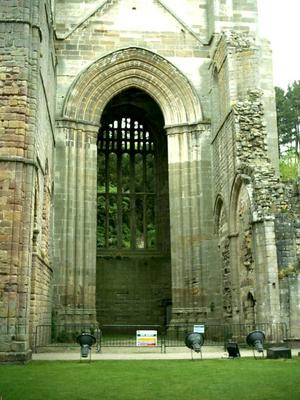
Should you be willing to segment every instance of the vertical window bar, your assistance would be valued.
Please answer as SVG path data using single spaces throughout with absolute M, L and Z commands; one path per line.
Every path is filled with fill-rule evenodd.
M 144 150 L 143 153 L 143 190 L 144 194 L 143 199 L 143 221 L 144 241 L 144 248 L 147 248 L 148 239 L 147 224 L 147 205 L 146 186 L 146 158 L 147 154 Z M 143 137 L 143 147 L 145 150 L 145 134 Z
M 119 151 L 117 154 L 117 207 L 117 242 L 118 248 L 122 248 L 122 195 L 122 177 L 121 158 L 121 154 Z M 120 145 L 121 143 L 121 138 L 119 137 Z
M 108 244 L 109 230 L 109 188 L 108 169 L 108 163 L 109 153 L 107 150 L 105 153 L 105 186 L 106 190 L 105 195 L 105 244 L 106 248 L 108 247 L 109 243 Z
M 147 240 L 148 242 L 147 235 L 147 214 L 146 216 L 147 210 L 147 197 L 145 193 L 143 196 L 143 228 L 144 244 L 144 248 L 147 248 Z
M 134 159 L 135 161 L 134 153 L 135 152 L 131 151 L 130 156 L 130 217 L 131 237 L 131 247 L 132 249 L 136 249 L 136 219 L 135 206 L 136 208 L 135 201 L 135 176 Z

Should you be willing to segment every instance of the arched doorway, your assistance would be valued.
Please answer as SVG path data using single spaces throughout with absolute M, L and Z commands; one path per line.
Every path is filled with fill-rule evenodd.
M 118 94 L 107 104 L 102 115 L 97 144 L 97 234 L 96 300 L 97 319 L 101 325 L 122 324 L 163 324 L 166 319 L 166 310 L 164 306 L 171 300 L 171 278 L 168 185 L 167 139 L 164 129 L 164 119 L 159 107 L 153 99 L 140 89 L 130 88 Z

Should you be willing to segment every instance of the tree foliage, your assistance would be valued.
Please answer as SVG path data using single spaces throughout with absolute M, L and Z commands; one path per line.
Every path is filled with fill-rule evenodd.
M 282 178 L 286 180 L 294 180 L 298 178 L 298 174 L 300 161 L 300 81 L 294 81 L 294 83 L 288 86 L 286 93 L 282 88 L 275 87 L 278 134 L 279 143 L 280 165 L 280 170 Z
M 293 180 L 297 180 L 298 176 L 299 166 L 299 159 L 296 154 L 294 150 L 288 150 L 280 157 L 279 164 L 281 176 L 283 180 L 288 181 Z
M 98 157 L 97 207 L 97 248 L 118 248 L 120 244 L 123 249 L 137 248 L 148 249 L 154 249 L 156 245 L 155 202 L 155 187 L 154 158 L 153 154 L 148 154 L 144 159 L 140 153 L 135 154 L 134 159 L 134 166 L 130 164 L 132 162 L 128 153 L 123 153 L 119 165 L 116 153 L 110 153 L 106 160 L 104 155 L 100 153 Z

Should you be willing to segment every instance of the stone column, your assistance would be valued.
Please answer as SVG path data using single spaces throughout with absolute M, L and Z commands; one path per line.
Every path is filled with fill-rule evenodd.
M 32 216 L 32 192 L 33 178 L 35 174 L 35 165 L 30 159 L 12 156 L 7 156 L 6 161 L 0 155 L 0 165 L 2 186 L 0 192 L 1 202 L 0 221 L 0 271 L 1 275 L 0 288 L 0 361 L 25 361 L 31 357 L 31 351 L 29 347 L 29 322 L 30 300 L 31 268 L 31 254 Z
M 32 233 L 33 223 L 32 212 L 35 174 L 38 167 L 36 159 L 37 113 L 37 84 L 39 69 L 39 53 L 41 38 L 41 31 L 39 25 L 39 2 L 27 1 L 19 4 L 2 2 L 0 26 L 2 41 L 0 48 L 1 69 L 0 74 L 0 143 L 0 285 L 0 361 L 27 361 L 31 356 L 31 350 L 29 344 L 29 322 L 30 310 Z
M 253 254 L 255 259 L 256 289 L 256 323 L 276 323 L 280 322 L 280 312 L 279 289 L 276 245 L 275 242 L 275 235 L 274 218 L 270 217 L 265 217 L 264 219 L 260 219 L 253 222 L 253 234 L 254 250 Z
M 56 168 L 54 192 L 54 259 L 54 274 L 55 278 L 54 295 L 56 318 L 56 323 L 95 323 L 96 252 L 96 224 L 97 216 L 96 197 L 97 183 L 97 153 L 96 138 L 99 127 L 74 121 L 61 120 L 57 124 L 58 136 L 56 158 Z
M 212 227 L 211 220 L 209 225 L 205 220 L 208 215 L 212 215 L 209 210 L 203 210 L 203 204 L 212 204 L 210 192 L 211 188 L 210 161 L 209 150 L 206 154 L 207 160 L 203 153 L 204 142 L 209 135 L 208 126 L 200 125 L 167 127 L 168 141 L 169 185 L 170 213 L 172 278 L 172 324 L 201 321 L 206 318 L 208 310 L 204 305 L 206 301 L 205 282 L 208 278 L 205 272 L 209 268 L 210 256 L 208 249 L 211 237 L 208 226 Z

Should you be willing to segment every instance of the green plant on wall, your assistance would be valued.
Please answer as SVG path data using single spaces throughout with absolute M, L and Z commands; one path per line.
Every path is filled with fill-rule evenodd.
M 295 151 L 291 149 L 292 150 L 288 150 L 285 154 L 281 156 L 279 165 L 280 167 L 280 173 L 283 180 L 286 181 L 297 180 L 299 175 L 299 158 L 295 152 Z
M 289 276 L 293 275 L 297 272 L 297 268 L 295 266 L 289 265 L 288 267 L 281 269 L 278 273 L 278 278 L 281 279 L 282 279 Z

